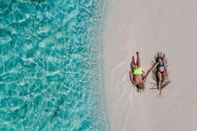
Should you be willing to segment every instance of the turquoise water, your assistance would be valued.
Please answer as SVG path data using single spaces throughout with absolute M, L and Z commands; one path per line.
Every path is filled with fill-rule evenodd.
M 107 131 L 107 125 L 102 95 L 102 66 L 99 64 L 102 60 L 100 53 L 102 53 L 101 44 L 98 40 L 102 26 L 103 12 L 103 6 L 104 2 L 101 0 L 0 0 L 0 131 Z

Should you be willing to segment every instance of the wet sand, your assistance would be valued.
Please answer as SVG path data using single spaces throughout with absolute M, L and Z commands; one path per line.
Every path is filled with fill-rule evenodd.
M 108 4 L 104 35 L 105 82 L 107 110 L 109 115 L 109 121 L 111 125 L 111 131 L 197 131 L 197 124 L 195 124 L 197 120 L 197 89 L 195 83 L 197 80 L 196 73 L 197 59 L 196 61 L 197 53 L 197 35 L 197 2 L 193 0 L 164 0 L 152 0 L 148 1 L 144 0 L 108 0 Z M 163 90 L 163 96 L 158 96 L 157 90 L 151 90 L 152 85 L 151 74 L 149 77 L 146 84 L 146 89 L 142 94 L 137 93 L 135 88 L 133 88 L 129 80 L 128 74 L 131 57 L 136 51 L 140 52 L 143 67 L 146 71 L 150 66 L 153 55 L 158 51 L 163 51 L 167 55 L 168 60 L 171 84 L 164 89 Z

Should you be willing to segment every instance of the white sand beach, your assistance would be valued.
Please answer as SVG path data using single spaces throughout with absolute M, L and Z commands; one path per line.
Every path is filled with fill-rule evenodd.
M 197 59 L 197 35 L 197 1 L 193 0 L 108 0 L 108 4 L 104 35 L 105 83 L 107 107 L 111 129 L 111 131 L 197 131 L 197 90 L 196 85 L 197 79 L 196 75 Z M 137 93 L 130 83 L 128 75 L 129 68 L 129 64 L 131 60 L 131 56 L 136 54 L 134 52 L 139 51 L 141 56 L 143 69 L 147 70 L 150 66 L 153 55 L 158 51 L 163 51 L 167 55 L 168 60 L 171 84 L 163 90 L 163 96 L 158 96 L 156 90 L 151 90 L 151 74 L 149 77 L 146 84 L 146 90 L 141 94 Z

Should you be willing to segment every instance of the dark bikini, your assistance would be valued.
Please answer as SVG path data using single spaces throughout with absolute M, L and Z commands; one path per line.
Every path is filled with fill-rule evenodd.
M 163 72 L 164 74 L 166 70 L 166 66 L 163 64 L 159 64 L 157 68 L 159 72 L 163 74 Z

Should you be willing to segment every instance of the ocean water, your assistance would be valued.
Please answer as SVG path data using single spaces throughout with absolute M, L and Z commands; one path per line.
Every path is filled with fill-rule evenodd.
M 99 40 L 101 36 L 104 4 L 103 0 L 0 0 L 0 131 L 106 131 L 108 126 L 104 105 L 104 99 L 102 93 L 102 63 L 102 46 Z

